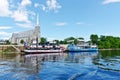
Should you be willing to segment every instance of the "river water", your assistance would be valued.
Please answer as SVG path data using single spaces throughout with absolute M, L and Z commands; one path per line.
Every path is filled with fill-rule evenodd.
M 120 51 L 102 51 L 98 52 L 89 52 L 71 53 L 51 53 L 39 54 L 35 54 L 23 55 L 23 56 L 15 54 L 4 54 L 0 53 L 0 80 L 120 80 Z

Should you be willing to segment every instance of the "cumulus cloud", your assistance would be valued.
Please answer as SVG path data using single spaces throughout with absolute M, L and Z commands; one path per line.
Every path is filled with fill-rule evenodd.
M 27 10 L 27 6 L 32 6 L 32 0 L 22 0 L 19 2 L 20 1 L 15 2 L 14 0 L 0 0 L 1 1 L 0 4 L 0 18 L 1 16 L 3 17 L 7 17 L 12 18 L 15 22 L 17 26 L 21 26 L 23 27 L 24 25 L 24 28 L 26 24 L 27 27 L 31 26 L 32 22 L 31 23 L 31 18 L 32 20 L 34 15 L 35 17 L 35 12 L 31 11 L 29 11 Z M 44 4 L 34 3 L 34 7 L 38 8 L 36 7 L 38 7 L 42 9 L 42 10 L 47 12 L 50 11 L 58 12 L 58 10 L 62 7 L 58 2 L 57 0 L 46 0 L 46 3 Z M 64 25 L 66 24 L 61 24 L 61 26 Z M 30 16 L 32 17 L 29 17 Z M 22 24 L 23 23 L 25 24 Z M 30 26 L 27 26 L 28 25 Z
M 39 7 L 44 11 L 46 11 L 46 6 L 42 4 L 36 3 L 34 5 L 35 8 Z
M 31 4 L 31 1 L 29 0 L 22 0 L 21 5 L 22 6 L 26 6 Z
M 0 16 L 3 17 L 7 17 L 11 15 L 12 13 L 12 12 L 9 7 L 10 6 L 8 0 L 1 1 L 1 0 L 0 1 Z
M 52 10 L 56 11 L 62 7 L 57 1 L 58 0 L 47 0 L 47 2 L 46 2 L 48 10 Z
M 18 10 L 13 11 L 13 13 L 12 17 L 15 21 L 20 22 L 25 22 L 29 23 L 30 21 L 28 17 L 29 17 L 29 14 L 27 13 L 29 13 L 27 9 L 26 10 L 26 6 L 31 5 L 31 1 L 29 0 L 22 0 L 17 9 Z
M 103 3 L 103 4 L 107 4 L 112 3 L 120 2 L 120 0 L 104 0 Z
M 30 19 L 31 18 L 32 18 L 32 16 L 35 16 L 34 14 L 36 14 L 34 12 L 26 10 L 28 9 L 25 7 L 31 5 L 31 0 L 21 0 L 21 2 L 19 3 L 15 3 L 13 0 L 0 0 L 1 1 L 0 4 L 0 17 L 6 17 L 13 18 L 15 22 L 18 22 L 16 23 L 21 22 L 25 22 L 27 24 L 31 22 Z M 31 15 L 31 17 L 28 17 L 30 16 Z M 3 28 L 2 26 L 1 29 Z M 16 4 L 16 7 L 15 5 Z M 4 28 L 5 30 L 5 27 Z
M 47 7 L 41 4 L 40 7 L 41 7 L 43 11 L 48 11 L 46 9 Z
M 65 22 L 58 22 L 54 24 L 57 26 L 64 26 L 68 24 Z
M 26 23 L 30 22 L 28 19 L 28 12 L 26 11 L 21 11 L 23 10 L 19 11 L 21 10 L 17 10 L 13 12 L 12 19 L 13 17 L 15 21 L 20 22 L 28 22 Z
M 31 16 L 35 16 L 35 13 L 32 11 L 28 11 L 26 7 L 27 6 L 31 5 L 31 0 L 22 0 L 20 4 L 19 2 L 18 8 L 15 10 L 14 10 L 12 15 L 11 16 L 14 20 L 15 22 L 16 20 L 16 25 L 20 27 L 28 28 L 31 27 L 32 23 L 30 20 L 30 18 L 34 18 Z M 29 17 L 30 16 L 32 17 Z
M 58 12 L 58 11 L 62 6 L 56 1 L 58 0 L 47 0 L 45 5 L 43 4 L 36 3 L 35 2 L 34 7 L 40 7 L 42 10 L 47 12 L 50 11 Z
M 40 4 L 36 3 L 35 2 L 34 7 L 39 7 L 39 5 Z

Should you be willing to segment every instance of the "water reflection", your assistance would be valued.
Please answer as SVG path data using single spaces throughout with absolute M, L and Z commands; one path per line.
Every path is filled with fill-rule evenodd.
M 26 64 L 26 67 L 30 68 L 34 68 L 33 69 L 32 73 L 33 72 L 35 71 L 35 73 L 39 73 L 40 69 L 41 69 L 41 65 L 44 65 L 44 62 L 50 61 L 54 62 L 60 60 L 61 56 L 62 58 L 64 54 L 62 53 L 46 53 L 44 54 L 35 54 L 25 55 L 24 58 L 24 64 Z
M 98 52 L 79 52 L 75 53 L 68 53 L 68 58 L 67 56 L 68 61 L 75 63 L 87 64 L 92 63 L 92 59 L 93 61 L 95 57 L 96 58 L 98 54 Z
M 94 64 L 98 66 L 100 68 L 106 70 L 116 71 L 120 72 L 120 51 L 118 50 L 116 51 L 100 51 L 98 55 L 98 59 L 97 57 L 96 61 L 94 61 Z
M 102 51 L 100 52 L 88 52 L 70 53 L 55 53 L 37 54 L 30 54 L 22 56 L 21 55 L 13 54 L 5 54 L 7 55 L 0 54 L 0 80 L 94 80 L 92 79 L 99 80 L 119 80 L 120 72 L 120 51 L 114 51 L 112 52 Z

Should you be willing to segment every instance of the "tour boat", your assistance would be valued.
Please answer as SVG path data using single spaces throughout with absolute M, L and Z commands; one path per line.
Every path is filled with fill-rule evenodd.
M 24 51 L 26 54 L 33 53 L 58 53 L 63 52 L 63 50 L 60 46 L 56 45 L 38 45 L 36 48 L 36 45 L 31 45 L 30 47 L 24 50 Z
M 93 52 L 98 51 L 98 49 L 96 45 L 81 45 L 69 44 L 67 50 L 70 52 Z

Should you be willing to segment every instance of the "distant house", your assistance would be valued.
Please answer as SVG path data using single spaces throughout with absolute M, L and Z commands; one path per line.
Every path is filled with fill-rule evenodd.
M 6 44 L 6 40 L 0 40 L 0 44 Z

